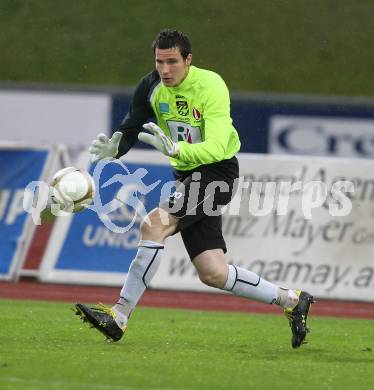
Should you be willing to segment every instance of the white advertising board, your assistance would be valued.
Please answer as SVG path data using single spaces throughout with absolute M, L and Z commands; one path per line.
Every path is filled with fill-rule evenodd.
M 86 147 L 99 132 L 109 133 L 111 120 L 111 94 L 97 93 L 60 92 L 42 91 L 18 91 L 0 91 L 0 140 L 5 141 L 16 141 L 36 145 L 65 144 L 72 148 Z

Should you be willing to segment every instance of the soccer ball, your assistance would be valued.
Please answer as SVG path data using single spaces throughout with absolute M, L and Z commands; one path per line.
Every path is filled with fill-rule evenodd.
M 53 204 L 57 204 L 62 211 L 72 213 L 81 211 L 88 207 L 92 202 L 95 191 L 95 184 L 93 179 L 90 174 L 86 171 L 81 170 L 75 167 L 66 167 L 57 172 L 52 179 L 51 188 L 51 196 Z

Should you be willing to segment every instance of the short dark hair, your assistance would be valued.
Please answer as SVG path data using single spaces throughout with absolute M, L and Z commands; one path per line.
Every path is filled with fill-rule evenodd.
M 172 29 L 162 29 L 159 33 L 153 42 L 152 45 L 153 52 L 155 53 L 156 48 L 160 49 L 179 48 L 181 55 L 185 60 L 191 52 L 191 43 L 188 37 L 182 32 Z

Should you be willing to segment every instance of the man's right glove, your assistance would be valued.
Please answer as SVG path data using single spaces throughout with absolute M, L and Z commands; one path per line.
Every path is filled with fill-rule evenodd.
M 118 153 L 119 144 L 121 140 L 123 133 L 121 132 L 115 132 L 110 140 L 106 134 L 100 133 L 97 137 L 91 144 L 88 150 L 91 155 L 91 161 L 94 162 L 100 160 L 109 160 L 113 159 Z
M 139 140 L 153 146 L 166 156 L 174 157 L 178 156 L 179 152 L 179 144 L 166 135 L 164 133 L 161 128 L 154 123 L 150 122 L 143 125 L 143 127 L 151 133 L 140 132 L 138 136 Z

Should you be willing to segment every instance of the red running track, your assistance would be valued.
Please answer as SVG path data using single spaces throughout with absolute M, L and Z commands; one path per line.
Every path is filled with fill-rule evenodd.
M 206 293 L 187 292 L 152 290 L 147 290 L 139 303 L 144 306 L 153 307 L 179 308 L 197 310 L 229 311 L 282 314 L 277 306 L 265 304 L 226 294 Z M 40 283 L 33 280 L 23 280 L 17 283 L 9 282 L 0 282 L 0 298 L 53 301 L 62 301 L 71 303 L 78 302 L 94 303 L 98 301 L 109 304 L 116 302 L 120 289 L 111 287 L 84 286 Z M 313 307 L 313 315 L 326 316 L 374 319 L 374 303 L 352 302 L 346 301 L 319 300 Z

